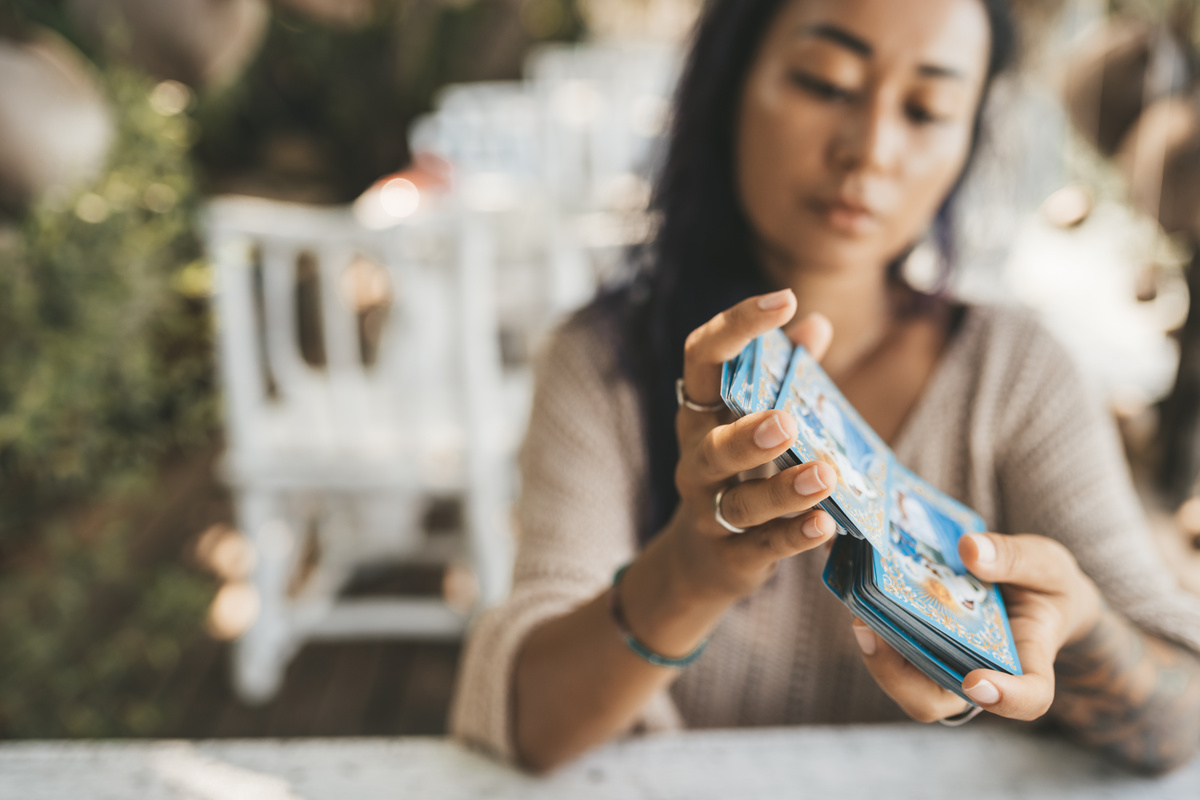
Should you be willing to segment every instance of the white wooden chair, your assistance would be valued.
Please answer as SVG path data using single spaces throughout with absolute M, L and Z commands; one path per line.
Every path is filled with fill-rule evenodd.
M 247 701 L 264 700 L 276 691 L 288 659 L 304 641 L 315 638 L 377 636 L 458 637 L 467 617 L 437 600 L 348 600 L 337 595 L 358 567 L 386 560 L 457 562 L 470 567 L 478 581 L 480 606 L 505 597 L 510 574 L 509 502 L 514 493 L 514 454 L 528 410 L 531 382 L 526 355 L 553 320 L 589 299 L 599 283 L 593 255 L 599 250 L 619 251 L 626 241 L 587 233 L 613 224 L 613 190 L 649 178 L 677 65 L 671 48 L 589 45 L 546 47 L 529 58 L 527 81 L 448 86 L 410 132 L 411 150 L 435 153 L 453 164 L 452 196 L 441 212 L 423 211 L 389 228 L 367 229 L 346 208 L 324 209 L 241 198 L 215 199 L 208 210 L 207 238 L 218 279 L 217 310 L 228 436 L 226 477 L 234 490 L 239 527 L 255 548 L 253 584 L 259 608 L 254 623 L 235 643 L 233 669 L 235 687 Z M 428 497 L 453 493 L 463 497 L 465 536 L 458 540 L 425 536 L 420 521 Z M 382 298 L 391 298 L 375 352 L 364 351 L 363 312 L 382 313 Z M 504 360 L 499 348 L 500 333 L 521 343 Z
M 438 599 L 339 600 L 337 594 L 358 566 L 390 559 L 463 563 L 475 571 L 482 606 L 506 596 L 510 572 L 508 511 L 511 422 L 500 403 L 500 364 L 491 289 L 494 257 L 487 228 L 468 212 L 429 216 L 379 231 L 364 230 L 347 209 L 322 209 L 241 198 L 212 200 L 207 213 L 207 238 L 217 277 L 216 308 L 228 438 L 224 473 L 235 494 L 238 523 L 257 555 L 252 578 L 259 608 L 254 623 L 234 644 L 233 673 L 236 690 L 247 701 L 263 701 L 277 690 L 288 659 L 305 639 L 374 636 L 458 637 L 467 618 Z M 463 497 L 464 539 L 425 536 L 420 522 L 428 497 L 450 493 Z M 367 353 L 361 328 L 363 305 L 378 310 L 390 299 L 375 353 Z

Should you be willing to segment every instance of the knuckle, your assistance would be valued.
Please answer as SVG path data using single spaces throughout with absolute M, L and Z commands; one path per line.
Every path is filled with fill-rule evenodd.
M 755 542 L 759 553 L 768 556 L 773 557 L 777 549 L 776 535 L 770 526 L 758 528 L 755 533 Z
M 746 490 L 738 486 L 730 489 L 722 496 L 721 511 L 726 520 L 737 527 L 746 527 L 746 523 L 751 517 L 751 509 Z
M 711 432 L 701 440 L 696 456 L 698 467 L 702 473 L 708 475 L 717 472 L 717 467 L 720 462 L 719 446 L 714 432 Z
M 691 360 L 699 355 L 704 343 L 705 335 L 705 329 L 703 326 L 694 330 L 687 335 L 684 344 L 684 355 L 686 360 Z
M 797 497 L 792 485 L 794 476 L 789 473 L 781 473 L 770 479 L 769 497 L 773 506 L 783 514 L 793 505 Z
M 804 518 L 797 518 L 786 520 L 784 524 L 780 525 L 780 537 L 785 545 L 789 554 L 802 550 L 809 544 L 809 540 L 803 534 L 801 530 Z
M 773 561 L 781 560 L 795 553 L 797 549 L 797 539 L 800 538 L 794 529 L 787 525 L 772 524 L 763 527 L 764 535 L 769 542 L 768 549 L 769 554 Z

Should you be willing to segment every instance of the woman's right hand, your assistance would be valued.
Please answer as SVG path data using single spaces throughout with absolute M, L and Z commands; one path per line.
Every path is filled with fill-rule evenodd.
M 821 546 L 836 532 L 832 517 L 815 507 L 832 492 L 835 470 L 823 463 L 808 463 L 767 478 L 735 484 L 738 474 L 768 463 L 788 449 L 796 435 L 795 423 L 782 411 L 763 411 L 732 422 L 725 412 L 701 412 L 681 407 L 676 423 L 681 453 L 675 476 L 682 500 L 672 518 L 629 565 L 621 582 L 573 611 L 547 621 L 530 633 L 518 654 L 514 682 L 516 747 L 524 763 L 536 769 L 547 769 L 629 728 L 649 698 L 678 674 L 674 668 L 654 665 L 630 650 L 611 618 L 613 604 L 619 604 L 625 627 L 642 645 L 662 656 L 679 659 L 694 651 L 733 602 L 760 587 L 780 559 Z M 789 290 L 749 299 L 717 316 L 687 337 L 683 387 L 692 401 L 708 405 L 719 403 L 721 367 L 759 335 L 788 323 L 796 313 L 796 298 Z M 819 358 L 827 350 L 832 334 L 829 321 L 814 314 L 792 329 L 792 337 Z M 721 512 L 729 523 L 747 529 L 735 535 L 720 526 L 714 515 L 714 496 L 724 488 Z
M 676 485 L 682 500 L 659 540 L 674 557 L 679 587 L 695 599 L 731 601 L 753 592 L 771 576 L 779 560 L 813 549 L 827 542 L 837 532 L 833 517 L 815 506 L 830 495 L 837 479 L 833 467 L 818 461 L 793 467 L 767 478 L 738 482 L 738 475 L 768 463 L 788 450 L 796 438 L 796 422 L 782 410 L 760 411 L 728 423 L 728 412 L 700 412 L 682 405 L 677 413 L 676 426 L 681 455 L 676 471 Z M 722 363 L 738 355 L 755 337 L 787 323 L 795 315 L 796 299 L 790 289 L 747 299 L 715 317 L 690 334 L 685 345 L 684 386 L 687 397 L 698 404 L 719 404 Z M 825 317 L 813 313 L 788 332 L 795 343 L 804 345 L 817 360 L 823 357 L 832 339 L 832 327 Z M 728 524 L 746 531 L 732 534 L 718 523 L 714 513 L 714 498 L 724 488 L 720 510 Z

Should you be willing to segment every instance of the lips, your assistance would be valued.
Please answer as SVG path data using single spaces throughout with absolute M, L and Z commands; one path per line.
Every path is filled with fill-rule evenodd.
M 836 232 L 851 236 L 859 236 L 874 232 L 881 224 L 881 217 L 870 205 L 853 198 L 839 197 L 831 200 L 816 199 L 810 205 L 822 221 Z

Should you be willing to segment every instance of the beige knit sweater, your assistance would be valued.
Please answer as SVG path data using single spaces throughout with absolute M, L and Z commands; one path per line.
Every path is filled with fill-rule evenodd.
M 1042 533 L 1066 544 L 1115 608 L 1144 629 L 1200 650 L 1200 598 L 1181 593 L 1156 554 L 1110 420 L 1092 401 L 1066 352 L 1025 311 L 972 306 L 893 446 L 898 458 L 927 480 L 979 511 L 993 531 Z M 454 735 L 512 759 L 512 681 L 515 656 L 528 632 L 550 618 L 567 612 L 606 589 L 616 568 L 633 558 L 645 486 L 646 452 L 634 387 L 617 373 L 611 344 L 585 315 L 559 329 L 540 356 L 531 422 L 521 457 L 523 488 L 518 510 L 519 542 L 511 599 L 481 616 L 467 638 L 451 720 Z M 850 613 L 819 580 L 825 557 L 821 550 L 787 560 L 764 588 L 731 608 L 716 630 L 706 653 L 644 709 L 641 726 L 647 729 L 887 721 L 904 717 L 867 674 L 852 635 Z

